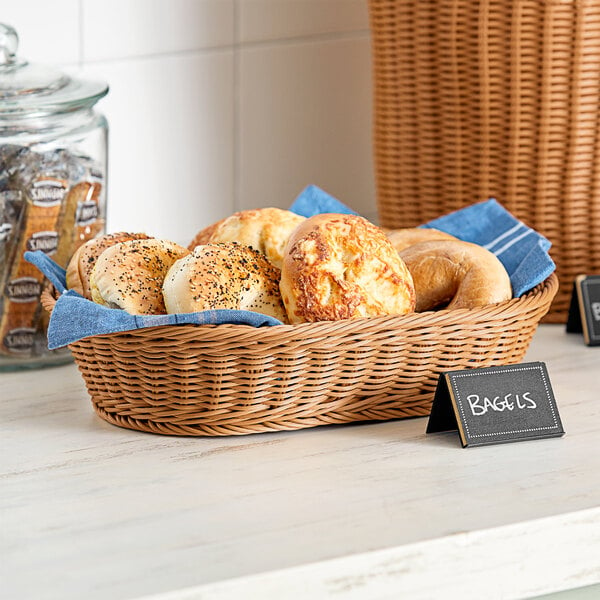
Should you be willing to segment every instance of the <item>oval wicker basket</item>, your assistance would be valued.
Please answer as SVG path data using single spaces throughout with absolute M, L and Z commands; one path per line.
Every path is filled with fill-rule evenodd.
M 136 430 L 170 435 L 207 436 L 239 435 L 361 421 L 385 420 L 429 415 L 439 373 L 449 370 L 519 363 L 526 352 L 540 319 L 546 314 L 559 286 L 555 274 L 523 297 L 476 310 L 442 311 L 396 316 L 260 328 L 241 325 L 186 325 L 162 326 L 86 338 L 69 345 L 98 415 L 109 423 Z M 42 295 L 43 306 L 50 312 L 56 301 L 48 289 Z
M 600 273 L 600 0 L 506 0 L 499 2 L 460 0 L 369 0 L 374 86 L 374 147 L 379 224 L 390 228 L 413 227 L 460 208 L 494 197 L 510 212 L 549 239 L 561 286 L 545 322 L 566 323 L 572 284 L 577 275 Z

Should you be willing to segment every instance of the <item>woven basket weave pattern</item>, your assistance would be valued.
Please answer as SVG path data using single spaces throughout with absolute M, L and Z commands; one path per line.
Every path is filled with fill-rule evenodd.
M 393 228 L 414 226 L 489 197 L 497 198 L 509 211 L 551 240 L 561 288 L 545 321 L 566 322 L 572 282 L 577 274 L 600 273 L 600 0 L 504 0 L 500 1 L 450 0 L 369 0 L 374 67 L 374 147 L 380 224 Z
M 462 310 L 263 328 L 235 325 L 182 325 L 151 328 L 87 338 L 70 346 L 98 415 L 110 423 L 137 430 L 174 435 L 234 435 L 305 428 L 321 425 L 422 416 L 428 415 L 440 371 L 517 363 L 523 358 L 540 319 L 546 313 L 559 285 L 554 275 L 525 297 L 476 310 Z M 45 307 L 51 311 L 54 300 L 46 290 L 43 297 Z

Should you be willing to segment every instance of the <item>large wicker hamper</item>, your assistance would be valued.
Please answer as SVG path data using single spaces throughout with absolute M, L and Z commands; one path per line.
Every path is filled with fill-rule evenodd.
M 559 285 L 555 274 L 521 298 L 473 310 L 450 310 L 394 316 L 258 328 L 242 325 L 169 325 L 85 338 L 69 346 L 86 384 L 93 406 L 100 417 L 113 424 L 142 431 L 175 435 L 238 435 L 362 421 L 382 420 L 429 415 L 438 376 L 442 371 L 519 363 L 523 357 L 541 318 L 546 314 Z M 45 308 L 51 312 L 56 301 L 48 289 L 41 295 Z
M 379 218 L 383 227 L 411 227 L 461 207 L 493 197 L 524 222 L 550 239 L 561 287 L 545 321 L 566 323 L 572 282 L 577 274 L 600 273 L 600 0 L 369 0 L 374 76 L 374 147 Z

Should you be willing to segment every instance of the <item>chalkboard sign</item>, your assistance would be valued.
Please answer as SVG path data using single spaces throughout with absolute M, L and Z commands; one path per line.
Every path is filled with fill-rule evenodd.
M 600 275 L 581 275 L 575 278 L 573 286 L 573 290 L 567 323 L 567 332 L 583 333 L 585 344 L 592 346 L 600 345 Z
M 458 429 L 463 447 L 476 446 L 560 436 L 564 434 L 545 364 L 540 362 L 504 366 L 469 369 L 440 374 L 426 433 L 450 431 Z

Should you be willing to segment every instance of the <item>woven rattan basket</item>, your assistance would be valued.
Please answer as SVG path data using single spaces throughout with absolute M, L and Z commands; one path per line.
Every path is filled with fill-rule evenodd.
M 523 297 L 480 309 L 445 311 L 396 316 L 260 328 L 241 325 L 185 325 L 163 326 L 87 338 L 69 345 L 98 415 L 112 424 L 143 431 L 164 434 L 222 436 L 305 428 L 319 425 L 428 416 L 440 371 L 517 363 L 523 358 L 540 319 L 546 314 L 559 285 L 555 274 Z M 41 298 L 45 308 L 51 311 L 56 301 L 47 289 Z
M 566 323 L 572 282 L 577 274 L 600 273 L 600 0 L 369 0 L 374 76 L 374 148 L 379 217 L 381 225 L 393 228 L 414 226 L 461 207 L 493 197 L 517 217 L 550 239 L 561 287 L 545 321 Z

